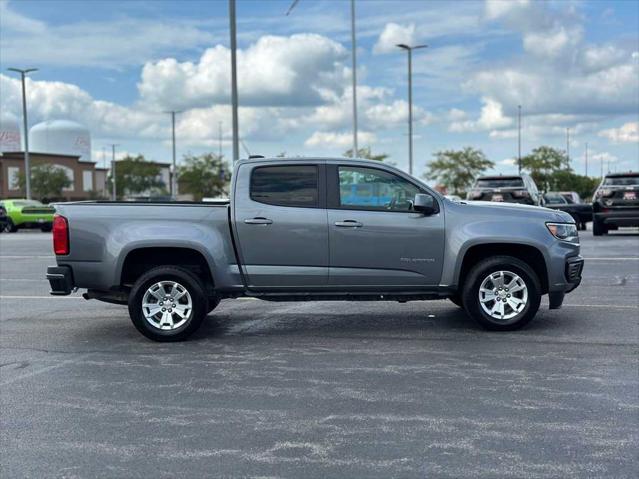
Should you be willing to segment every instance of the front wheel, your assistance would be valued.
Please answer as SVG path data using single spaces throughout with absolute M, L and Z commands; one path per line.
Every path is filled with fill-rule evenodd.
M 204 287 L 200 279 L 187 270 L 172 266 L 161 266 L 152 269 L 140 277 L 134 285 L 129 296 L 128 305 L 130 317 L 137 330 L 149 339 L 162 342 L 180 341 L 185 339 L 200 327 L 209 309 L 208 302 Z
M 464 284 L 463 293 L 463 302 L 465 311 L 483 327 L 490 330 L 505 331 L 519 329 L 532 320 L 539 308 L 541 297 L 541 291 L 539 279 L 534 271 L 524 262 L 516 258 L 507 256 L 499 256 L 483 260 L 473 267 L 469 273 Z

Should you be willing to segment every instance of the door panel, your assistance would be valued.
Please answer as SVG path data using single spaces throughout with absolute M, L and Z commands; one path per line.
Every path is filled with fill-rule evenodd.
M 413 287 L 437 285 L 441 276 L 444 245 L 444 218 L 442 212 L 427 217 L 412 210 L 412 201 L 417 193 L 429 193 L 408 179 L 386 169 L 356 165 L 328 165 L 329 208 L 328 213 L 329 249 L 330 255 L 329 286 L 404 286 Z
M 298 165 L 288 162 L 286 166 L 262 166 L 271 169 L 253 174 L 253 170 L 260 169 L 260 164 L 246 164 L 239 168 L 233 208 L 234 227 L 238 242 L 238 250 L 249 286 L 255 289 L 276 288 L 300 288 L 326 285 L 328 274 L 328 234 L 326 209 L 320 208 L 324 194 L 323 165 L 310 165 L 316 173 L 316 186 L 311 185 L 305 176 L 299 174 L 299 166 L 308 171 L 309 165 Z M 309 205 L 313 203 L 318 206 L 284 206 L 268 203 L 288 203 L 294 205 Z M 294 188 L 294 194 L 287 194 Z
M 421 286 L 438 284 L 441 275 L 444 243 L 443 218 L 441 214 L 426 217 L 420 214 L 370 211 L 328 210 L 330 255 L 329 284 L 349 286 L 368 285 L 399 286 Z M 350 220 L 359 222 L 363 226 L 349 228 L 336 226 L 335 222 Z

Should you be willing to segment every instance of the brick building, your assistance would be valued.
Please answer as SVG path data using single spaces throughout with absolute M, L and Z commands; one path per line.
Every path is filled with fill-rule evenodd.
M 80 155 L 57 154 L 30 152 L 30 161 L 32 167 L 39 164 L 53 164 L 63 169 L 72 182 L 71 186 L 62 191 L 62 200 L 77 200 L 104 197 L 104 181 L 98 172 L 98 182 L 96 182 L 96 170 L 95 163 L 87 161 L 80 161 Z M 22 198 L 26 195 L 18 186 L 18 176 L 24 172 L 24 152 L 3 152 L 0 156 L 0 198 Z

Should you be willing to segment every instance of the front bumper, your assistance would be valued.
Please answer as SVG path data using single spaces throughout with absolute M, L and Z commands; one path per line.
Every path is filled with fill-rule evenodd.
M 68 266 L 51 266 L 47 268 L 46 277 L 50 284 L 51 289 L 50 294 L 53 295 L 68 295 L 74 290 L 73 276 L 72 269 Z
M 566 258 L 564 270 L 565 285 L 563 290 L 549 291 L 549 309 L 559 309 L 562 305 L 565 295 L 578 287 L 581 283 L 584 264 L 584 259 L 579 255 L 577 256 Z

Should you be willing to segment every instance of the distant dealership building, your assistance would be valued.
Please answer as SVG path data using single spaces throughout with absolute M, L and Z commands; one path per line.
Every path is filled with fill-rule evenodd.
M 96 181 L 96 173 L 95 162 L 81 162 L 78 155 L 68 155 L 49 153 L 30 152 L 30 159 L 32 167 L 41 164 L 52 164 L 62 169 L 71 181 L 71 185 L 62 191 L 62 197 L 66 200 L 78 200 L 105 196 L 104 185 Z M 24 152 L 4 152 L 0 154 L 0 198 L 23 198 L 25 194 L 19 187 L 18 182 L 20 174 L 24 174 Z

